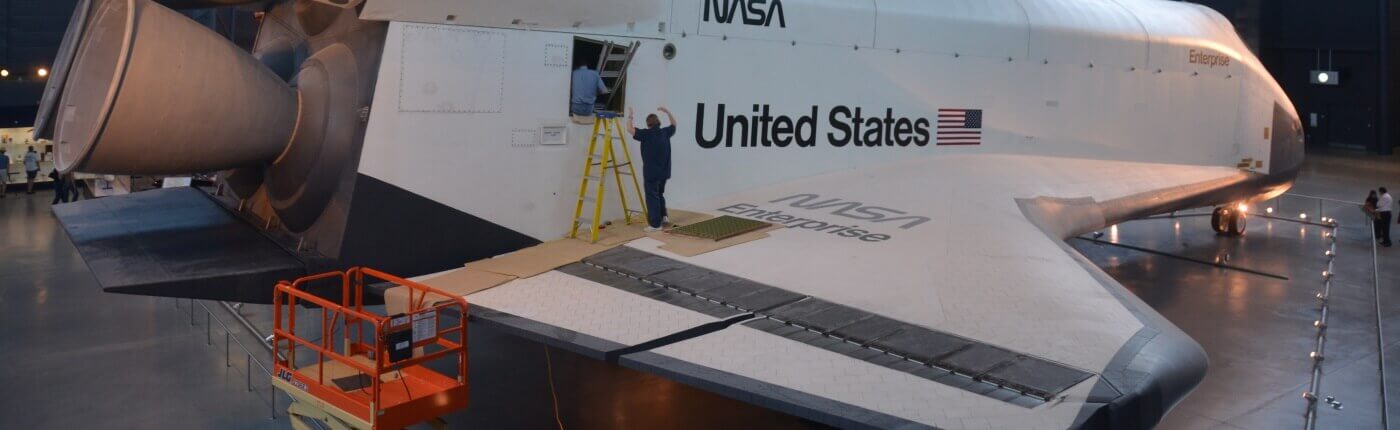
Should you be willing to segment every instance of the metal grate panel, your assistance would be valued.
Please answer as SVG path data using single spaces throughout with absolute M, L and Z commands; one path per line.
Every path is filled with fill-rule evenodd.
M 718 241 L 765 228 L 771 226 L 771 223 L 736 217 L 726 215 L 680 227 L 670 230 L 671 233 Z

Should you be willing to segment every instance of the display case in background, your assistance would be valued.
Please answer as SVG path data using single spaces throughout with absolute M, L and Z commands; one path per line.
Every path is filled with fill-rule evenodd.
M 48 140 L 35 140 L 32 136 L 32 128 L 0 128 L 0 147 L 10 159 L 10 163 L 4 167 L 4 174 L 10 185 L 26 183 L 25 172 L 23 161 L 24 155 L 31 146 L 40 154 L 40 174 L 35 177 L 35 183 L 47 183 L 52 181 L 48 176 L 49 172 L 53 170 L 55 153 L 53 143 Z M 77 173 L 74 178 L 81 180 L 100 178 L 100 175 Z
M 24 183 L 26 182 L 23 158 L 29 147 L 33 147 L 41 155 L 40 168 L 40 174 L 35 178 L 35 182 L 51 182 L 46 174 L 54 168 L 53 160 L 52 145 L 50 141 L 32 139 L 32 128 L 8 128 L 0 129 L 0 147 L 10 159 L 9 165 L 5 166 L 5 173 L 9 184 Z

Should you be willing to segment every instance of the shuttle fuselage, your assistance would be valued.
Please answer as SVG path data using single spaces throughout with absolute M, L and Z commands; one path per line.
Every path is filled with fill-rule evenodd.
M 408 275 L 440 270 L 565 235 L 591 129 L 569 121 L 570 74 L 578 60 L 594 61 L 584 45 L 599 41 L 640 42 L 617 98 L 644 113 L 668 105 L 679 119 L 669 200 L 678 205 L 825 173 L 930 157 L 998 154 L 1237 168 L 1246 179 L 1166 191 L 1115 205 L 1104 221 L 1116 222 L 1157 212 L 1230 202 L 1282 192 L 1301 164 L 1301 129 L 1292 104 L 1222 16 L 1200 5 L 1154 0 L 952 0 L 948 1 L 704 0 L 603 1 L 369 0 L 341 5 L 315 1 L 274 3 L 265 16 L 253 54 L 261 63 L 226 58 L 237 51 L 187 25 L 172 25 L 179 15 L 159 12 L 150 0 L 102 0 L 76 21 L 60 58 L 85 83 L 49 86 L 39 129 L 54 133 L 60 167 L 97 173 L 169 174 L 190 168 L 227 168 L 226 182 L 245 210 L 310 254 L 335 264 L 366 264 Z M 230 65 L 231 77 L 199 72 L 183 85 L 160 65 L 181 62 Z M 165 99 L 161 116 L 138 115 L 143 96 Z M 190 87 L 218 87 L 222 100 L 173 94 Z M 229 124 L 277 124 L 230 137 Z M 1048 187 L 1018 198 L 1057 195 L 1065 190 Z M 222 61 L 203 61 L 189 54 L 212 52 Z M 262 158 L 222 157 L 226 154 L 268 154 Z M 172 29 L 174 36 L 152 37 L 157 29 Z M 829 197 L 860 202 L 860 195 Z M 268 122 L 264 116 L 296 116 Z
M 555 238 L 566 230 L 571 200 L 566 198 L 586 145 L 587 127 L 573 127 L 566 145 L 548 145 L 537 136 L 566 121 L 572 48 L 576 37 L 643 42 L 628 72 L 625 103 L 645 112 L 666 104 L 680 117 L 671 198 L 684 202 L 831 171 L 896 160 L 954 154 L 1001 153 L 1174 164 L 1236 166 L 1258 174 L 1290 177 L 1301 157 L 1290 155 L 1274 164 L 1274 151 L 1300 152 L 1295 130 L 1273 130 L 1277 105 L 1288 122 L 1297 124 L 1291 103 L 1219 14 L 1196 4 L 1155 1 L 1109 2 L 1053 1 L 861 2 L 680 0 L 635 7 L 656 13 L 622 22 L 550 30 L 548 18 L 531 25 L 510 25 L 512 11 L 526 17 L 526 7 L 497 6 L 484 16 L 456 15 L 452 24 L 391 23 L 359 172 L 539 239 Z M 434 1 L 381 3 L 370 1 L 364 17 L 429 22 L 451 5 Z M 975 111 L 979 116 L 978 140 L 940 139 L 940 113 L 950 110 Z M 421 174 L 442 162 L 465 169 L 462 181 Z

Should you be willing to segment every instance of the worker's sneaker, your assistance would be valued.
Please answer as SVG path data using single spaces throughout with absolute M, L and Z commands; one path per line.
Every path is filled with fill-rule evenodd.
M 649 226 L 645 228 L 644 227 L 644 231 L 648 233 L 654 232 L 658 232 L 663 231 L 663 227 L 653 227 Z

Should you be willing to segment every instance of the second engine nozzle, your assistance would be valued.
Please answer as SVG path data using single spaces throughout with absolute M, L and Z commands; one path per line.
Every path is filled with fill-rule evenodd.
M 204 172 L 266 164 L 280 157 L 290 142 L 298 116 L 298 96 L 295 90 L 239 47 L 184 16 L 149 0 L 104 0 L 94 8 L 67 80 L 56 115 L 56 166 L 61 172 L 80 171 L 92 173 L 153 175 Z

